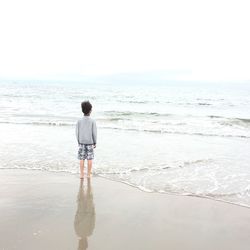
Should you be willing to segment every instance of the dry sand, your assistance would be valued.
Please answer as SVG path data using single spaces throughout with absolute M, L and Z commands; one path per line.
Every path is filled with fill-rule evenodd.
M 111 181 L 98 177 L 93 177 L 89 184 L 86 179 L 81 183 L 78 176 L 65 173 L 60 173 L 30 170 L 9 169 L 0 171 L 0 250 L 10 250 L 14 249 L 23 250 L 62 250 L 66 249 L 71 250 L 81 249 L 98 250 L 190 250 L 250 250 L 250 209 L 221 202 L 200 198 L 151 193 L 146 193 L 124 184 Z

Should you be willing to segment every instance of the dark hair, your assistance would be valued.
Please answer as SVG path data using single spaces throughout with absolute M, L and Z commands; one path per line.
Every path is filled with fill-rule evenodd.
M 88 115 L 92 109 L 92 106 L 90 102 L 89 101 L 85 101 L 81 103 L 82 113 L 83 111 L 84 115 Z

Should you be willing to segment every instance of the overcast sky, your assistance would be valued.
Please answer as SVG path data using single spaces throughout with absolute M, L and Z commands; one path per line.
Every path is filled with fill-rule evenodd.
M 250 1 L 234 0 L 196 0 L 150 0 L 43 0 L 0 0 L 0 77 L 26 78 L 67 77 L 77 77 L 83 75 L 104 75 L 125 73 L 164 72 L 171 78 L 186 80 L 250 80 L 250 34 L 249 30 L 250 18 Z

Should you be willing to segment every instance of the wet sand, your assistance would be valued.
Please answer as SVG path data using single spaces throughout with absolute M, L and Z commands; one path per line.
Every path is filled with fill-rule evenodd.
M 85 179 L 82 183 L 77 175 L 65 173 L 48 172 L 37 170 L 22 170 L 12 169 L 6 170 L 0 169 L 0 250 L 14 249 L 23 250 L 54 250 L 61 249 L 76 250 L 80 249 L 101 250 L 179 250 L 183 249 L 194 250 L 223 250 L 248 250 L 250 245 L 250 209 L 221 202 L 201 198 L 152 193 L 146 193 L 124 184 L 93 176 L 90 182 Z

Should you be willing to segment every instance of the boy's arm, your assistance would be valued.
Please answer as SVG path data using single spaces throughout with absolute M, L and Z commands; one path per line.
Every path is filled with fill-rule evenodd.
M 76 128 L 75 130 L 76 138 L 79 146 L 79 133 L 78 122 L 76 124 Z
M 97 130 L 96 123 L 94 120 L 92 128 L 92 135 L 94 146 L 96 146 L 97 138 Z

